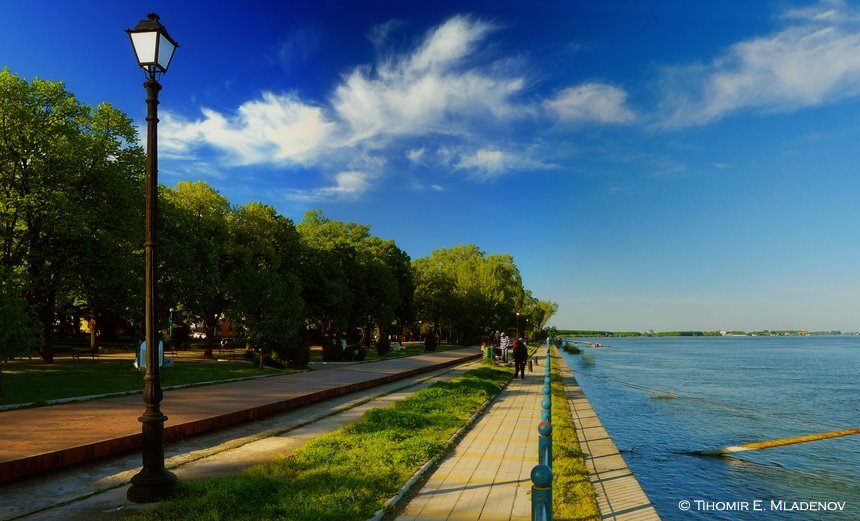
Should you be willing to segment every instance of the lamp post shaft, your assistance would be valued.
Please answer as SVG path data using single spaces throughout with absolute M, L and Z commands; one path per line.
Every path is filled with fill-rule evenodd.
M 140 503 L 153 502 L 172 497 L 176 476 L 164 467 L 164 424 L 167 419 L 159 408 L 163 395 L 160 384 L 158 343 L 156 323 L 157 239 L 157 198 L 158 194 L 157 165 L 157 114 L 158 96 L 161 86 L 153 77 L 143 83 L 147 91 L 147 129 L 145 242 L 146 272 L 145 323 L 146 349 L 146 370 L 143 396 L 146 408 L 139 420 L 142 424 L 142 452 L 143 466 L 140 472 L 133 477 L 127 495 L 128 500 Z

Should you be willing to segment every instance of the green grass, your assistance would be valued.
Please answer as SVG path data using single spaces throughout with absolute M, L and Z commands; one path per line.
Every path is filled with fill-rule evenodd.
M 553 462 L 553 518 L 558 521 L 566 521 L 597 520 L 601 519 L 594 494 L 593 488 L 588 478 L 583 455 L 578 442 L 557 360 L 551 366 L 552 390 Z
M 334 432 L 312 440 L 291 455 L 246 470 L 230 478 L 180 483 L 176 498 L 133 518 L 139 520 L 250 520 L 271 519 L 321 521 L 366 520 L 414 474 L 425 462 L 442 453 L 445 443 L 485 401 L 499 393 L 512 375 L 511 368 L 484 366 L 449 382 L 437 383 L 389 407 L 369 410 L 363 418 Z
M 62 360 L 49 364 L 20 360 L 13 361 L 2 365 L 2 393 L 0 405 L 35 402 L 39 403 L 56 399 L 131 391 L 141 391 L 143 387 L 143 374 L 133 367 L 132 360 Z M 249 364 L 239 362 L 187 361 L 177 360 L 174 367 L 161 369 L 161 383 L 163 387 L 278 373 L 284 372 L 268 368 L 261 370 Z

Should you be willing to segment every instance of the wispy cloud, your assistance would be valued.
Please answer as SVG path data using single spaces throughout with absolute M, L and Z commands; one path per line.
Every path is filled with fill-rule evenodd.
M 662 123 L 668 127 L 681 127 L 706 124 L 745 109 L 778 112 L 825 104 L 860 94 L 860 34 L 857 13 L 849 12 L 841 2 L 825 2 L 815 7 L 789 11 L 783 18 L 789 24 L 773 34 L 736 43 L 721 56 L 710 63 L 666 68 L 662 84 L 664 97 Z
M 292 31 L 290 37 L 280 42 L 276 52 L 278 62 L 287 70 L 291 70 L 297 62 L 302 62 L 308 60 L 317 49 L 319 47 L 321 39 L 319 33 L 312 26 L 304 26 Z
M 495 28 L 492 24 L 465 16 L 456 16 L 429 32 L 422 43 L 410 53 L 382 58 L 376 65 L 364 65 L 354 68 L 335 90 L 331 103 L 334 111 L 348 129 L 347 143 L 355 144 L 374 139 L 420 135 L 428 133 L 455 134 L 467 131 L 473 123 L 487 117 L 502 119 L 522 115 L 525 107 L 516 103 L 513 98 L 524 89 L 525 82 L 522 77 L 506 75 L 492 67 L 479 67 L 471 59 L 478 46 Z
M 627 106 L 626 101 L 628 94 L 622 89 L 609 85 L 598 83 L 585 83 L 577 86 L 566 88 L 544 102 L 545 109 L 558 118 L 565 121 L 611 123 L 629 123 L 637 119 L 635 112 Z
M 233 115 L 225 115 L 212 109 L 202 108 L 202 119 L 187 119 L 168 112 L 162 116 L 163 122 L 159 129 L 160 147 L 173 157 L 180 157 L 198 148 L 210 147 L 222 153 L 227 161 L 235 166 L 258 164 L 314 163 L 317 157 L 326 146 L 335 129 L 335 124 L 327 119 L 320 107 L 308 105 L 292 95 L 264 92 L 261 98 L 243 103 Z
M 316 202 L 321 200 L 334 199 L 355 199 L 365 192 L 370 188 L 369 180 L 373 177 L 365 172 L 355 171 L 346 171 L 335 174 L 335 184 L 310 190 L 289 190 L 286 197 L 289 200 L 301 202 Z
M 426 147 L 422 146 L 423 147 L 412 149 L 406 152 L 406 156 L 410 162 L 415 163 L 422 163 L 426 151 Z
M 556 168 L 522 142 L 514 129 L 519 122 L 527 121 L 533 130 L 542 125 L 549 126 L 557 120 L 608 123 L 629 123 L 637 116 L 626 104 L 627 92 L 609 85 L 589 83 L 564 89 L 545 102 L 528 89 L 534 87 L 520 71 L 529 70 L 524 58 L 496 57 L 490 38 L 501 29 L 495 23 L 460 14 L 432 28 L 413 47 L 393 49 L 393 34 L 403 23 L 394 21 L 371 28 L 368 36 L 377 48 L 375 61 L 349 68 L 332 87 L 329 98 L 313 103 L 293 93 L 264 92 L 229 112 L 203 107 L 195 118 L 164 111 L 160 131 L 162 156 L 197 168 L 208 159 L 224 167 L 265 166 L 287 171 L 297 166 L 316 169 L 322 179 L 334 180 L 315 189 L 290 191 L 291 200 L 356 197 L 367 191 L 374 180 L 393 174 L 392 165 L 408 161 L 415 169 L 471 172 L 465 179 L 481 181 L 516 172 Z M 282 63 L 288 66 L 292 59 L 302 59 L 319 43 L 313 31 L 307 30 L 294 38 L 283 42 L 278 52 Z
M 485 148 L 469 153 L 464 153 L 459 156 L 459 160 L 453 167 L 460 169 L 471 170 L 477 178 L 484 180 L 490 179 L 512 171 L 545 170 L 559 168 L 555 165 L 549 164 L 538 161 L 511 151 L 489 148 Z

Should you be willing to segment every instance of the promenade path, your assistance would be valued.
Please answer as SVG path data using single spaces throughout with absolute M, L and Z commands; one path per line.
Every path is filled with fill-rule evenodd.
M 340 366 L 330 369 L 221 384 L 165 391 L 161 410 L 169 417 L 164 427 L 166 442 L 240 423 L 308 404 L 479 358 L 481 354 L 474 347 L 381 361 Z M 144 407 L 140 394 L 81 402 L 0 412 L 0 482 L 26 476 L 139 448 L 141 443 L 141 425 L 137 419 Z
M 588 476 L 593 488 L 602 519 L 617 521 L 659 521 L 660 517 L 628 466 L 583 393 L 573 374 L 560 357 L 560 370 L 581 450 L 584 454 Z
M 540 418 L 546 347 L 542 347 L 532 357 L 541 363 L 531 372 L 526 371 L 526 379 L 513 379 L 450 454 L 439 466 L 399 516 L 397 521 L 484 521 L 531 520 L 531 470 L 537 464 L 538 440 L 537 428 Z

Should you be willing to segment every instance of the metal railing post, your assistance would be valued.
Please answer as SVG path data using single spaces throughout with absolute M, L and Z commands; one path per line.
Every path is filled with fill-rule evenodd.
M 552 468 L 552 426 L 550 422 L 544 421 L 538 425 L 539 440 L 538 447 L 538 462 L 551 468 Z
M 552 521 L 553 517 L 552 510 L 552 472 L 551 468 L 545 465 L 539 464 L 532 469 L 531 474 L 531 478 L 533 483 L 532 490 L 532 521 Z
M 533 483 L 532 490 L 532 521 L 552 521 L 553 517 L 552 508 L 552 437 L 551 412 L 552 398 L 550 355 L 551 344 L 548 336 L 547 341 L 547 355 L 545 369 L 544 385 L 542 389 L 543 397 L 541 404 L 541 421 L 538 427 L 538 464 L 532 469 L 531 478 Z

